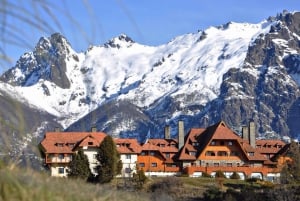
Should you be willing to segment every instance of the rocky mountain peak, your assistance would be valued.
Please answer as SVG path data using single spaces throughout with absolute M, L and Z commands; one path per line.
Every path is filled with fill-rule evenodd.
M 49 38 L 43 37 L 40 38 L 33 52 L 26 53 L 20 57 L 20 58 L 17 62 L 16 66 L 12 68 L 3 74 L 0 78 L 3 81 L 15 86 L 31 86 L 37 83 L 41 79 L 50 81 L 54 83 L 58 86 L 62 88 L 70 88 L 70 83 L 65 73 L 66 71 L 66 59 L 71 56 L 70 54 L 72 51 L 71 47 L 69 43 L 65 38 L 65 37 L 58 33 L 53 33 Z
M 120 34 L 119 36 L 114 38 L 110 40 L 105 44 L 104 45 L 105 47 L 118 48 L 118 49 L 122 47 L 127 47 L 127 48 L 131 46 L 134 42 L 135 41 L 130 38 L 130 37 L 125 34 Z

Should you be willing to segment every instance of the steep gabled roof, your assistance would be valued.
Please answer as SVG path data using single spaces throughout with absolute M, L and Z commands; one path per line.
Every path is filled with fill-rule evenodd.
M 87 136 L 86 136 L 80 141 L 76 147 L 99 147 L 104 138 L 105 138 L 106 134 L 97 133 L 97 134 L 92 132 L 92 133 L 87 134 Z
M 178 157 L 179 160 L 196 160 L 196 156 L 190 155 L 189 156 L 189 151 L 196 150 L 194 151 L 198 150 L 193 146 L 193 142 L 194 143 L 198 142 L 197 139 L 199 135 L 204 134 L 202 133 L 206 130 L 202 128 L 192 128 L 189 132 L 185 137 L 185 143 L 181 150 L 180 151 Z
M 258 152 L 257 152 L 255 148 L 251 147 L 249 143 L 243 140 L 240 136 L 235 133 L 222 121 L 217 123 L 204 129 L 200 128 L 196 129 L 191 129 L 186 138 L 185 143 L 179 154 L 179 160 L 196 160 L 206 147 L 214 140 L 228 140 L 235 141 L 239 145 L 240 149 L 245 157 L 249 160 L 256 161 L 264 161 L 267 159 Z M 188 155 L 192 151 L 197 150 L 197 155 Z M 193 146 L 193 142 L 198 142 L 199 144 L 197 147 Z M 252 151 L 253 155 L 246 154 Z
M 98 145 L 100 144 L 106 135 L 105 133 L 101 132 L 47 132 L 45 135 L 44 139 L 40 143 L 44 149 L 45 153 L 74 153 L 73 149 L 76 147 L 87 146 L 89 146 L 87 142 L 91 141 Z

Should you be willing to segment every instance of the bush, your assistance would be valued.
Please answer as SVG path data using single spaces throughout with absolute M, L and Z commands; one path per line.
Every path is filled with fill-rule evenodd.
M 213 177 L 212 176 L 206 172 L 203 172 L 202 175 L 202 177 L 209 178 Z
M 218 178 L 226 178 L 226 177 L 222 171 L 221 170 L 217 170 L 219 171 L 216 171 L 215 177 Z
M 168 192 L 172 191 L 172 188 L 174 191 L 174 188 L 179 188 L 183 187 L 183 183 L 181 179 L 176 177 L 166 177 L 154 183 L 150 186 L 150 190 L 153 192 L 162 192 L 160 191 Z
M 232 172 L 234 173 L 230 176 L 230 179 L 240 179 L 240 175 L 236 172 Z

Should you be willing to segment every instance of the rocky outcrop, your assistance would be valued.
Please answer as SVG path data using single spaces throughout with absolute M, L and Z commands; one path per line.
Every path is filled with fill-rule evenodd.
M 37 44 L 34 51 L 30 53 L 26 53 L 20 57 L 15 67 L 10 69 L 1 76 L 0 80 L 8 83 L 15 86 L 30 86 L 35 84 L 41 79 L 48 80 L 54 83 L 58 86 L 62 88 L 69 88 L 70 84 L 69 80 L 66 75 L 66 60 L 72 58 L 74 59 L 70 53 L 71 52 L 69 43 L 61 34 L 55 33 L 49 39 L 42 37 Z

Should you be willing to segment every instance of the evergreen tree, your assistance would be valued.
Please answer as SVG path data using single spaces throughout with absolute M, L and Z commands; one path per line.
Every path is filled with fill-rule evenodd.
M 69 177 L 73 178 L 77 178 L 86 179 L 91 175 L 91 171 L 89 167 L 89 162 L 87 156 L 84 154 L 82 149 L 80 149 L 79 148 L 78 153 L 73 155 L 73 159 L 69 164 L 69 169 L 67 170 L 68 174 Z
M 120 160 L 120 156 L 118 152 L 117 151 L 116 146 L 111 136 L 107 135 L 104 139 L 102 143 L 100 144 L 97 156 L 97 160 L 99 161 L 99 166 L 97 166 L 98 176 L 98 181 L 101 183 L 107 183 L 111 181 L 116 175 L 121 173 L 122 165 L 121 161 Z

